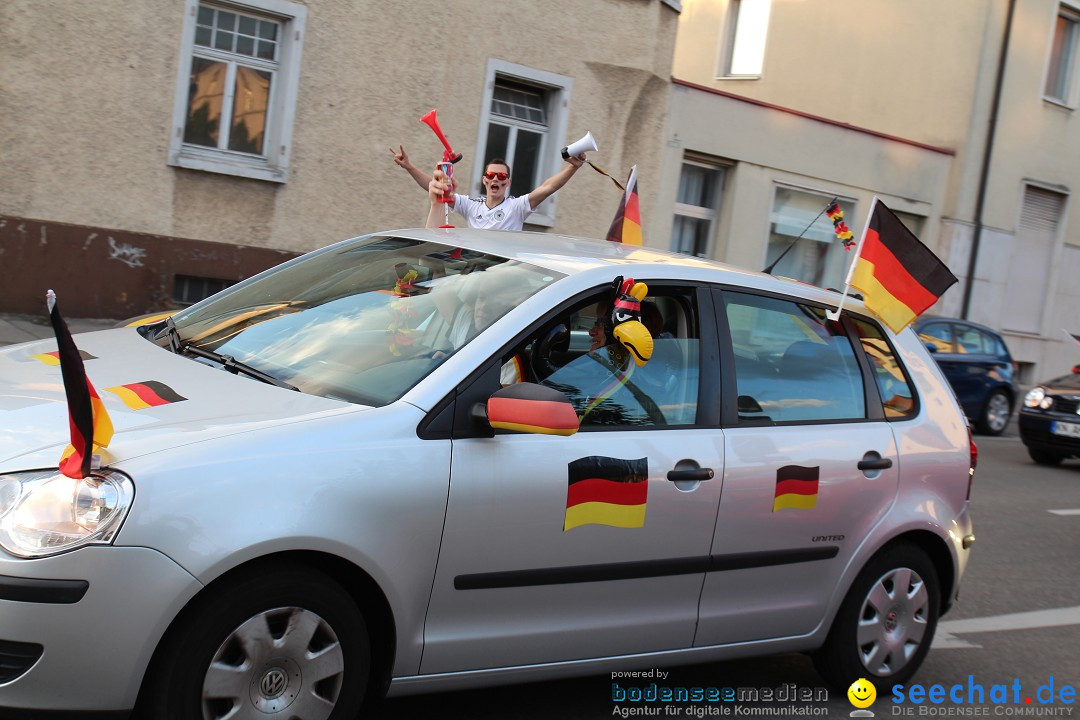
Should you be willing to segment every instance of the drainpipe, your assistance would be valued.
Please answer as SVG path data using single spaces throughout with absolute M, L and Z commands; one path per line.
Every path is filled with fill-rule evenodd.
M 1000 54 L 989 122 L 976 202 L 974 230 L 960 318 L 967 319 L 968 317 L 983 224 L 983 215 L 988 183 L 989 173 L 999 111 L 1007 57 L 1015 7 L 1015 0 L 1009 0 L 1007 15 Z

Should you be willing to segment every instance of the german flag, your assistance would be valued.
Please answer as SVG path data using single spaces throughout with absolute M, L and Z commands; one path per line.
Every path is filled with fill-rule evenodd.
M 773 512 L 784 509 L 811 509 L 816 507 L 819 479 L 819 467 L 808 467 L 793 465 L 789 465 L 778 468 L 774 499 Z
M 169 404 L 186 400 L 186 398 L 176 393 L 173 389 L 161 382 L 148 380 L 141 382 L 106 388 L 106 390 L 115 394 L 131 409 L 137 410 Z
M 608 232 L 606 239 L 614 242 L 642 246 L 642 234 L 636 173 L 636 164 L 631 170 L 618 210 Z
M 882 202 L 876 198 L 850 284 L 862 292 L 866 306 L 895 332 L 899 332 L 936 301 L 957 279 L 937 256 L 918 240 Z
M 579 427 L 579 419 L 573 407 L 562 393 L 549 387 L 531 384 L 514 383 L 497 391 L 489 399 L 486 406 L 488 423 L 492 428 L 520 432 L 567 436 L 575 434 Z
M 635 528 L 644 526 L 648 485 L 648 467 L 647 458 L 629 460 L 602 456 L 591 456 L 571 461 L 568 466 L 568 487 L 564 525 L 564 532 L 589 523 L 624 528 Z
M 28 357 L 39 361 L 47 365 L 56 366 L 60 366 L 60 350 L 51 352 L 35 354 Z M 97 357 L 79 349 L 78 354 L 83 361 L 95 359 Z
M 60 473 L 75 479 L 87 478 L 91 472 L 94 449 L 108 445 L 113 435 L 113 425 L 98 394 L 86 374 L 82 359 L 69 330 L 59 311 L 54 291 L 48 290 L 47 303 L 51 322 L 58 344 L 57 358 L 63 380 L 68 407 L 71 443 L 62 454 L 59 465 Z

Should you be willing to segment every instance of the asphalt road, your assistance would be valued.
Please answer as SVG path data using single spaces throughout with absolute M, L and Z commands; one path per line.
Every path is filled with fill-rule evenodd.
M 976 437 L 980 454 L 973 495 L 976 544 L 961 590 L 959 603 L 942 619 L 932 651 L 913 681 L 928 689 L 939 683 L 948 694 L 956 684 L 962 703 L 911 702 L 893 703 L 891 688 L 877 687 L 878 699 L 870 709 L 878 717 L 946 717 L 1080 717 L 1080 461 L 1074 460 L 1052 469 L 1031 463 L 1012 426 L 1002 438 Z M 816 708 L 817 716 L 847 717 L 854 708 L 845 696 L 830 691 L 828 701 L 807 703 L 613 703 L 610 677 L 599 675 L 573 680 L 384 700 L 369 717 L 385 720 L 403 718 L 450 720 L 518 718 L 523 720 L 561 718 L 589 720 L 616 717 L 619 707 L 651 708 L 659 713 L 632 717 L 734 717 L 746 712 L 777 716 L 776 707 Z M 782 688 L 794 683 L 799 689 L 824 687 L 806 656 L 789 654 L 738 661 L 662 669 L 671 673 L 664 684 L 674 687 Z M 1054 702 L 1040 703 L 1047 698 L 1052 677 Z M 1067 686 L 1077 689 L 1071 704 Z M 977 686 L 983 689 L 983 703 L 978 701 Z

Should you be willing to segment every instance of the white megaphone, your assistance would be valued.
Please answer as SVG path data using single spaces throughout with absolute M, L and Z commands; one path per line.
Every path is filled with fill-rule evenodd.
M 597 151 L 597 145 L 590 131 L 580 139 L 567 147 L 562 148 L 561 154 L 564 159 L 576 156 L 584 152 Z

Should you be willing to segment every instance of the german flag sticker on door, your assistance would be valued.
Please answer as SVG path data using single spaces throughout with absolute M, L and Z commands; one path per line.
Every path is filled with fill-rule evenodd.
M 648 485 L 648 458 L 624 459 L 602 456 L 588 456 L 568 463 L 568 486 L 564 526 L 564 532 L 589 523 L 622 528 L 644 527 Z
M 819 479 L 819 466 L 809 467 L 789 465 L 778 468 L 774 498 L 773 512 L 785 509 L 811 509 L 816 507 Z

